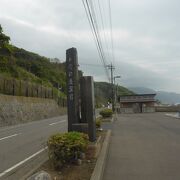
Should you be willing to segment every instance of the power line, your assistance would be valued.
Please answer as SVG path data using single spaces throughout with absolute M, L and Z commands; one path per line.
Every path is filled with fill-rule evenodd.
M 100 54 L 100 56 L 104 63 L 104 57 L 100 43 L 99 38 L 99 37 L 98 33 L 96 29 L 97 29 L 96 19 L 93 19 L 93 16 L 91 11 L 92 11 L 90 8 L 88 1 L 86 0 L 85 3 L 86 1 L 87 8 L 86 9 L 89 14 L 89 16 L 88 16 L 90 20 L 90 24 L 92 27 L 93 31 L 95 35 L 96 41 Z
M 100 14 L 100 18 L 101 20 L 103 32 L 104 38 L 105 43 L 108 57 L 110 59 L 109 49 L 108 44 L 106 37 L 105 28 L 103 17 L 101 8 L 100 4 L 100 0 L 98 0 L 98 5 Z
M 106 21 L 107 19 L 106 25 L 109 29 L 108 33 L 106 30 L 106 37 L 107 37 L 109 42 L 108 45 L 109 45 L 108 48 L 107 48 L 110 55 L 109 56 L 109 60 L 110 58 L 111 62 L 115 63 L 114 60 L 115 59 L 114 52 L 113 34 L 112 31 L 113 33 L 112 28 L 112 22 L 111 9 L 110 0 L 103 0 L 103 1 L 101 5 L 104 15 Z M 107 17 L 105 16 L 106 14 L 106 7 L 107 9 Z
M 103 60 L 102 58 L 103 62 L 107 76 L 109 79 L 109 75 L 108 72 L 106 68 L 106 59 L 105 54 L 103 49 L 101 37 L 99 31 L 99 27 L 95 12 L 94 6 L 92 0 L 88 0 L 90 1 L 92 15 L 93 17 L 93 21 L 95 25 L 96 29 L 97 36 L 99 43 L 99 44 L 103 58 Z
M 112 26 L 112 20 L 111 9 L 111 5 L 110 0 L 108 0 L 109 13 L 110 23 L 110 30 L 111 42 L 111 46 L 112 50 L 111 48 L 112 54 L 113 63 L 115 63 L 114 49 L 113 35 Z
M 99 49 L 98 44 L 96 40 L 96 36 L 94 30 L 93 29 L 93 25 L 91 24 L 91 20 L 88 14 L 88 10 L 84 1 L 85 0 L 82 0 L 84 8 L 85 8 L 86 15 L 91 28 L 91 32 L 92 32 L 95 43 L 97 50 L 100 58 L 101 60 L 101 54 Z
M 86 14 L 88 17 L 89 22 L 91 27 L 92 27 L 91 30 L 95 38 L 94 37 L 96 45 L 99 55 L 104 67 L 105 71 L 106 74 L 108 79 L 109 79 L 109 74 L 106 67 L 106 61 L 105 54 L 103 49 L 101 37 L 99 32 L 99 28 L 95 12 L 93 2 L 90 0 L 91 1 L 86 0 L 82 0 L 83 2 L 84 7 L 86 12 Z

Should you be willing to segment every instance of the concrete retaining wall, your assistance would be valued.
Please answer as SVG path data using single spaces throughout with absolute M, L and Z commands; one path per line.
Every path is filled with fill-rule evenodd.
M 179 112 L 180 110 L 180 106 L 167 106 L 169 107 L 165 106 L 167 107 L 160 106 L 155 108 L 156 112 Z
M 2 126 L 6 126 L 18 124 L 32 121 L 39 120 L 56 116 L 67 113 L 66 112 L 66 108 L 62 108 L 58 106 L 56 102 L 52 99 L 35 98 L 31 97 L 12 96 L 0 94 L 0 127 Z
M 124 114 L 138 113 L 141 113 L 137 111 L 136 111 L 132 108 L 120 108 L 120 112 Z M 142 113 L 150 113 L 155 112 L 155 108 L 153 107 L 143 107 L 142 109 Z
M 155 107 L 143 107 L 142 110 L 143 113 L 151 113 L 155 112 Z

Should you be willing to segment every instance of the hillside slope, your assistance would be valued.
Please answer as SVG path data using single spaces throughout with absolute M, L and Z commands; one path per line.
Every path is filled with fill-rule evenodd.
M 42 83 L 48 86 L 58 87 L 58 86 L 65 90 L 65 65 L 62 63 L 53 63 L 49 61 L 51 60 L 47 58 L 31 52 L 15 47 L 13 47 L 13 51 L 12 56 L 14 60 L 14 62 L 13 66 L 9 67 L 6 72 L 0 71 L 3 73 L 5 73 L 9 75 L 18 79 L 27 80 L 33 81 L 37 83 Z
M 67 94 L 66 93 L 66 82 L 65 63 L 55 62 L 51 62 L 50 59 L 39 55 L 14 46 L 9 43 L 10 38 L 3 33 L 1 26 L 0 27 L 0 76 L 7 78 L 7 77 L 34 83 L 50 87 L 55 87 L 57 91 L 59 88 L 63 95 Z M 95 90 L 96 104 L 103 103 L 107 103 L 111 98 L 111 84 L 104 82 L 95 82 Z M 121 86 L 117 87 L 118 95 L 133 94 L 128 89 Z
M 109 102 L 111 101 L 112 91 L 111 84 L 106 82 L 95 82 L 95 94 L 96 104 L 107 104 L 108 100 Z M 127 95 L 134 94 L 133 92 L 126 88 L 121 86 L 118 86 L 117 89 L 117 95 Z
M 25 50 L 14 46 L 9 43 L 10 39 L 5 33 L 4 35 L 1 25 L 0 26 L 0 72 L 1 76 L 8 77 L 16 78 L 17 79 L 36 83 L 47 86 L 59 88 L 65 93 L 66 86 L 65 79 L 65 67 L 64 63 L 54 63 L 50 62 L 50 59 L 31 52 Z

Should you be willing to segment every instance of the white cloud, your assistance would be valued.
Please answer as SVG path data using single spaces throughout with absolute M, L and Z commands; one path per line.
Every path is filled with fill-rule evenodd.
M 12 21 L 17 24 L 19 24 L 23 26 L 25 26 L 31 28 L 35 28 L 35 24 L 34 26 L 32 23 L 19 19 L 9 16 L 0 16 L 0 18 L 5 20 L 6 21 Z
M 180 28 L 179 22 L 180 13 L 179 9 L 180 3 L 178 0 L 168 1 L 170 0 L 137 0 L 115 1 L 112 2 L 112 13 L 113 31 L 116 72 L 122 76 L 121 80 L 125 86 L 147 86 L 156 89 L 172 90 L 180 92 L 179 78 L 180 74 L 179 67 L 180 69 L 180 54 L 179 50 L 180 46 L 180 38 L 179 34 Z M 88 64 L 98 64 L 102 62 L 99 59 L 95 44 L 90 29 L 81 0 L 80 1 L 64 0 L 55 1 L 49 0 L 1 0 L 0 13 L 0 21 L 6 33 L 11 37 L 12 43 L 18 46 L 45 56 L 52 57 L 58 57 L 65 60 L 65 50 L 70 47 L 77 47 L 79 56 L 79 61 Z M 107 11 L 104 17 L 105 31 L 101 30 L 103 46 L 107 54 L 111 53 L 110 34 L 110 29 L 108 23 L 107 4 L 100 0 L 102 7 Z M 105 76 L 104 69 L 90 66 L 81 66 L 85 73 L 94 75 L 96 80 L 105 80 Z M 104 35 L 106 38 L 108 45 L 105 45 Z

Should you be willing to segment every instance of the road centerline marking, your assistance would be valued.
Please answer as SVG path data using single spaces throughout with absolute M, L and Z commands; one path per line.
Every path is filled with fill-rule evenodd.
M 22 133 L 17 133 L 19 134 L 15 134 L 1 138 L 0 137 L 0 141 L 14 137 L 20 135 Z
M 63 121 L 60 121 L 48 124 L 51 126 L 54 125 L 61 123 L 66 122 L 66 120 L 61 120 Z

